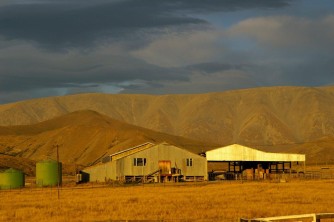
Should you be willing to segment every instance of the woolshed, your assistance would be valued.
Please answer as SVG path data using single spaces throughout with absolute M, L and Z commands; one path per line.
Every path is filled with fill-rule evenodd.
M 83 170 L 83 172 L 89 174 L 89 181 L 105 182 L 111 180 L 118 180 L 128 182 L 161 182 L 194 181 L 207 180 L 207 162 L 205 157 L 193 153 L 181 148 L 165 143 L 158 144 L 146 143 L 141 145 L 124 150 L 107 156 L 102 159 L 101 163 L 94 165 Z
M 206 157 L 209 164 L 213 162 L 222 162 L 227 164 L 227 176 L 234 178 L 241 175 L 249 179 L 263 179 L 271 174 L 291 173 L 291 169 L 292 163 L 299 165 L 301 170 L 305 172 L 305 154 L 277 153 L 271 153 L 262 151 L 252 148 L 244 146 L 237 144 L 233 144 L 228 146 L 214 149 L 206 152 Z M 210 179 L 215 175 L 209 175 Z M 211 171 L 214 173 L 214 170 Z

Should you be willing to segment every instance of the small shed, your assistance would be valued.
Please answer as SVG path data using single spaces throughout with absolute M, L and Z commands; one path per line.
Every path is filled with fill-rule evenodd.
M 156 144 L 150 143 L 147 143 L 112 154 L 103 158 L 101 163 L 84 169 L 83 171 L 89 174 L 90 181 L 98 181 L 102 182 L 110 180 L 154 182 L 180 181 L 207 180 L 207 165 L 206 158 L 197 154 L 190 152 L 186 150 L 167 143 Z

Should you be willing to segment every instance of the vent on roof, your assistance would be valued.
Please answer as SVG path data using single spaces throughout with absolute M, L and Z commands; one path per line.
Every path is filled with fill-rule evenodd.
M 112 157 L 110 156 L 106 156 L 102 158 L 101 162 L 104 163 L 110 162 L 112 159 Z

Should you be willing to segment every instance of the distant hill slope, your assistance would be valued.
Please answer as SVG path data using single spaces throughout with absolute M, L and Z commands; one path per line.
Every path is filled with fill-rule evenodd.
M 118 120 L 153 130 L 209 142 L 224 144 L 236 143 L 265 145 L 311 141 L 318 139 L 324 136 L 334 136 L 334 87 L 309 88 L 305 87 L 271 87 L 269 88 L 258 88 L 216 93 L 184 95 L 164 95 L 160 96 L 146 95 L 98 94 L 82 94 L 38 99 L 19 102 L 0 106 L 0 125 L 5 126 L 12 125 L 33 124 L 72 112 L 80 110 L 93 110 Z
M 28 159 L 27 158 L 15 157 L 7 155 L 1 155 L 0 153 L 0 170 L 3 169 L 12 168 L 21 170 L 27 175 L 31 176 L 35 174 L 35 166 L 36 162 Z
M 237 143 L 254 147 L 264 150 L 276 150 L 305 152 L 322 162 L 323 157 L 316 152 L 331 153 L 334 135 L 334 87 L 321 87 L 317 88 L 299 87 L 270 87 L 264 88 L 247 89 L 217 93 L 182 95 L 133 95 L 111 94 L 82 94 L 29 100 L 0 106 L 0 125 L 4 126 L 28 124 L 33 124 L 44 121 L 76 111 L 83 110 L 93 110 L 117 120 L 156 131 L 198 140 L 204 142 L 225 145 Z M 79 136 L 92 138 L 86 146 L 91 148 L 90 144 L 105 143 L 96 139 L 102 137 L 92 137 L 93 127 L 89 127 L 90 122 L 86 128 Z M 54 133 L 56 138 L 67 137 L 68 133 L 66 126 L 62 131 L 52 131 L 48 133 Z M 5 127 L 0 127 L 2 134 L 10 133 L 13 129 Z M 95 134 L 102 135 L 107 134 L 97 129 Z M 43 140 L 42 136 L 34 139 Z M 90 148 L 86 148 L 88 154 Z M 39 130 L 37 128 L 30 131 Z
M 0 128 L 0 154 L 3 153 L 17 157 L 28 158 L 32 160 L 38 160 L 51 158 L 56 159 L 56 145 L 59 145 L 60 160 L 68 164 L 73 163 L 87 165 L 91 164 L 98 160 L 104 155 L 109 154 L 147 142 L 159 143 L 165 141 L 172 144 L 186 148 L 197 153 L 216 145 L 209 146 L 201 142 L 157 132 L 125 123 L 100 114 L 94 111 L 90 111 L 84 110 L 71 113 L 56 118 L 32 125 L 10 126 Z

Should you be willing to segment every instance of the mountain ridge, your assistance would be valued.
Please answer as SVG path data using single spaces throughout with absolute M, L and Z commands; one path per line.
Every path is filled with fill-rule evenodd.
M 0 126 L 12 125 L 33 124 L 80 110 L 92 110 L 117 120 L 159 132 L 176 135 L 209 143 L 224 145 L 236 143 L 252 146 L 256 146 L 269 150 L 273 147 L 280 147 L 284 144 L 292 146 L 320 140 L 324 138 L 334 137 L 334 86 L 320 87 L 290 87 L 267 87 L 201 94 L 149 95 L 117 94 L 81 94 L 37 99 L 4 105 L 0 105 Z

